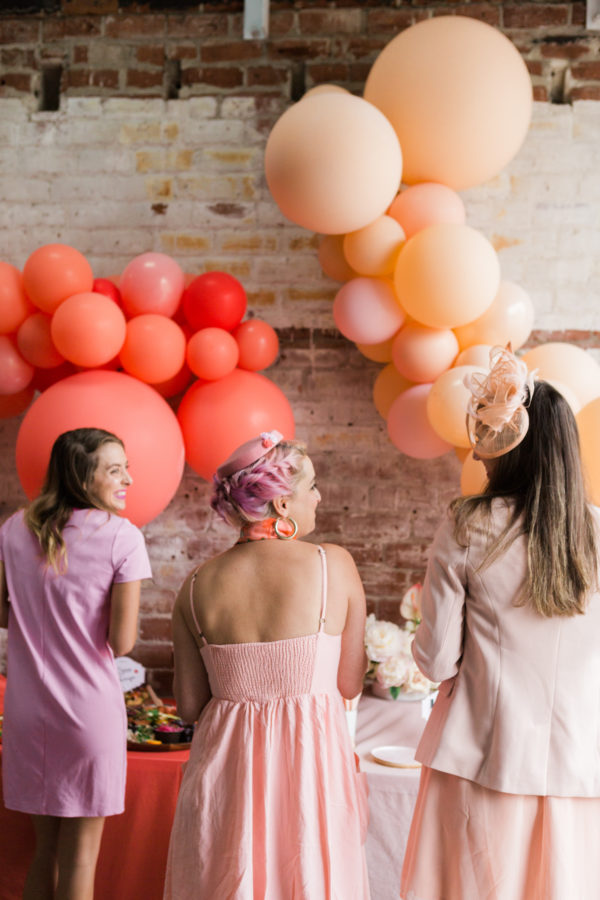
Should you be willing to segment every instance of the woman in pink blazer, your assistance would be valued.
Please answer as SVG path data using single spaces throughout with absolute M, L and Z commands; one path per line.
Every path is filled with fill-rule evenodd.
M 600 514 L 586 502 L 576 422 L 568 404 L 550 384 L 534 381 L 523 364 L 507 350 L 494 349 L 490 375 L 470 377 L 472 397 L 467 420 L 475 456 L 484 460 L 489 481 L 483 494 L 454 500 L 447 520 L 439 528 L 431 551 L 423 593 L 422 618 L 412 648 L 417 665 L 429 679 L 443 683 L 416 754 L 424 767 L 404 865 L 401 896 L 406 900 L 596 900 L 600 895 L 600 600 L 597 583 Z

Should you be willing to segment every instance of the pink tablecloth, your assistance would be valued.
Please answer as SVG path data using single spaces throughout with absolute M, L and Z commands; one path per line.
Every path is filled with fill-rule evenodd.
M 367 862 L 372 900 L 398 900 L 402 865 L 411 820 L 419 785 L 420 768 L 408 769 L 393 768 L 376 763 L 370 751 L 379 746 L 394 745 L 416 747 L 425 723 L 420 702 L 408 702 L 383 700 L 364 694 L 359 704 L 356 737 L 356 751 L 360 757 L 361 769 L 368 774 L 370 820 L 366 845 Z

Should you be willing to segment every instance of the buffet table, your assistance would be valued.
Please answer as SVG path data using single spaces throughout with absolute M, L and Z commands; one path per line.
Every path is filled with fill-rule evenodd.
M 189 755 L 188 751 L 160 752 L 129 752 L 125 814 L 107 818 L 96 873 L 95 900 L 161 900 L 169 835 L 184 764 Z M 366 695 L 361 698 L 357 720 L 356 749 L 368 778 L 371 816 L 366 846 L 372 900 L 398 900 L 403 855 L 419 783 L 419 768 L 392 768 L 376 763 L 370 751 L 381 745 L 404 745 L 415 746 L 424 724 L 420 703 L 391 702 Z M 28 816 L 7 810 L 0 802 L 0 897 L 4 900 L 18 900 L 22 895 L 24 881 L 34 844 L 33 830 Z

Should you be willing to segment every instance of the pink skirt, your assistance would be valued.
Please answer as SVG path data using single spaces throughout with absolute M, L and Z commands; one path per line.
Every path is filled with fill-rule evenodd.
M 401 892 L 402 900 L 598 900 L 600 896 L 600 798 L 566 798 L 500 793 L 459 777 L 423 767 L 418 795 L 403 866 Z

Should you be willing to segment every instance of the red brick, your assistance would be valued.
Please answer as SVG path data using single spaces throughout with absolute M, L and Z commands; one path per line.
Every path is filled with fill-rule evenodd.
M 17 48 L 5 48 L 0 51 L 0 61 L 3 67 L 10 68 L 36 68 L 35 52 L 31 49 Z
M 538 60 L 525 60 L 526 65 L 528 70 L 531 75 L 542 75 L 545 71 L 545 67 L 544 63 Z
M 146 674 L 147 684 L 148 682 L 162 700 L 173 699 L 173 672 L 169 670 L 155 669 L 148 669 Z
M 586 4 L 585 0 L 580 0 L 580 2 L 575 2 L 571 3 L 571 24 L 585 27 L 586 21 Z
M 301 60 L 312 59 L 321 56 L 329 55 L 331 50 L 331 43 L 329 39 L 325 38 L 312 39 L 306 38 L 293 38 L 269 43 L 268 48 L 268 54 L 270 58 L 277 59 L 293 60 L 297 59 Z
M 367 11 L 367 21 L 366 32 L 371 35 L 375 33 L 382 32 L 386 34 L 386 43 L 393 37 L 395 32 L 399 32 L 404 30 L 412 25 L 429 18 L 429 13 L 425 10 L 419 11 L 405 8 L 399 9 L 380 8 Z
M 101 34 L 101 25 L 102 21 L 100 18 L 82 17 L 74 18 L 49 18 L 42 20 L 42 40 L 45 42 L 57 41 L 65 38 L 86 38 L 99 37 Z
M 0 18 L 0 44 L 17 44 L 34 43 L 38 41 L 40 36 L 40 21 L 35 19 Z
M 119 88 L 119 72 L 115 70 L 96 70 L 92 72 L 92 86 L 114 89 Z
M 90 70 L 86 68 L 82 68 L 80 69 L 68 69 L 63 76 L 66 88 L 88 87 L 91 83 L 92 76 Z
M 600 60 L 596 60 L 594 61 L 588 61 L 577 63 L 571 67 L 571 73 L 574 78 L 580 80 L 600 80 Z
M 75 64 L 88 63 L 88 47 L 83 45 L 73 47 L 73 61 Z
M 362 87 L 363 87 L 371 68 L 371 64 L 367 62 L 356 62 L 349 65 L 349 80 L 351 83 L 360 85 L 360 91 L 362 94 Z
M 585 85 L 572 88 L 570 92 L 570 99 L 575 100 L 589 100 L 600 101 L 600 84 L 595 85 Z
M 592 51 L 587 41 L 578 42 L 574 41 L 571 43 L 545 43 L 540 46 L 540 52 L 542 57 L 550 59 L 577 59 L 584 55 Z
M 94 14 L 99 15 L 118 12 L 118 0 L 62 0 L 62 12 L 67 15 L 81 15 Z
M 246 69 L 246 83 L 249 87 L 268 86 L 284 84 L 289 80 L 289 69 L 285 68 L 277 68 L 274 66 L 264 66 L 251 66 Z
M 183 69 L 181 75 L 182 81 L 182 85 L 189 86 L 203 84 L 211 87 L 226 88 L 234 88 L 243 85 L 243 73 L 241 69 L 229 66 L 222 68 L 214 67 L 192 68 L 187 68 Z
M 147 13 L 143 15 L 131 16 L 109 16 L 104 20 L 105 36 L 113 38 L 139 38 L 163 36 L 166 34 L 166 17 L 162 15 L 153 15 Z
M 548 92 L 547 88 L 543 86 L 539 85 L 533 85 L 532 95 L 534 101 L 546 101 L 549 99 Z
M 25 92 L 31 92 L 31 74 L 6 72 L 0 75 L 0 88 L 11 88 L 18 91 Z
M 165 50 L 163 45 L 144 45 L 137 48 L 136 53 L 136 58 L 140 63 L 144 63 L 156 66 L 163 66 L 165 59 Z
M 190 39 L 200 38 L 204 39 L 216 37 L 224 37 L 228 35 L 228 15 L 210 13 L 206 14 L 197 13 L 193 15 L 183 16 L 169 15 L 167 21 L 167 33 L 170 39 L 174 37 Z
M 173 654 L 172 646 L 168 643 L 146 643 L 139 640 L 131 652 L 130 656 L 142 664 L 145 668 L 172 668 Z
M 477 19 L 495 27 L 500 26 L 500 8 L 501 4 L 481 3 L 460 4 L 452 8 L 454 14 Z
M 198 56 L 198 49 L 192 45 L 179 45 L 177 46 L 170 46 L 168 50 L 168 58 L 174 60 L 197 60 Z
M 200 49 L 200 60 L 205 63 L 234 62 L 259 59 L 263 54 L 263 47 L 261 42 L 253 41 L 241 41 L 232 43 L 204 44 Z
M 272 10 L 270 15 L 269 28 L 269 32 L 270 38 L 280 37 L 289 34 L 294 30 L 295 22 L 295 15 L 293 11 Z
M 141 616 L 139 635 L 141 640 L 146 641 L 151 641 L 170 642 L 172 639 L 172 634 L 171 617 L 159 617 Z
M 307 63 L 306 70 L 307 82 L 307 86 L 312 85 L 335 83 L 342 84 L 348 80 L 349 76 L 349 69 L 348 64 L 331 62 L 332 63 Z
M 162 86 L 163 82 L 163 71 L 158 72 L 135 69 L 127 70 L 126 83 L 128 87 L 142 88 L 142 89 Z
M 336 33 L 359 33 L 361 29 L 361 21 L 360 10 L 356 8 L 349 9 L 329 9 L 307 10 L 300 11 L 298 15 L 298 24 L 300 33 L 310 35 L 316 35 Z
M 512 5 L 502 4 L 503 26 L 508 29 L 517 28 L 548 28 L 552 26 L 564 26 L 568 24 L 569 16 L 569 8 L 568 4 L 546 5 L 532 4 Z

